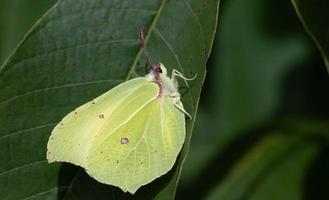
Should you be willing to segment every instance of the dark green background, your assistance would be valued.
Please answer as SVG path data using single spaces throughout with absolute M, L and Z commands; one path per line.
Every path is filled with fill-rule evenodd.
M 192 141 L 192 147 L 185 165 L 178 193 L 179 200 L 187 197 L 202 200 L 205 196 L 211 199 L 275 199 L 286 200 L 297 199 L 328 199 L 329 195 L 327 190 L 329 183 L 328 119 L 329 115 L 329 83 L 328 74 L 320 53 L 311 39 L 306 33 L 292 6 L 291 2 L 283 0 L 223 0 L 220 7 L 219 20 L 215 44 L 208 66 L 208 74 L 203 92 L 195 130 Z M 274 145 L 267 141 L 273 140 Z M 264 150 L 266 145 L 269 151 Z
M 213 50 L 207 66 L 208 70 L 205 85 L 203 89 L 196 124 L 193 134 L 190 152 L 184 167 L 177 193 L 177 199 L 248 199 L 299 200 L 328 199 L 329 171 L 328 125 L 329 111 L 329 83 L 328 74 L 321 56 L 310 37 L 305 32 L 290 2 L 285 0 L 221 0 L 219 22 Z M 0 8 L 0 61 L 2 64 L 32 25 L 55 1 L 43 0 L 2 0 Z

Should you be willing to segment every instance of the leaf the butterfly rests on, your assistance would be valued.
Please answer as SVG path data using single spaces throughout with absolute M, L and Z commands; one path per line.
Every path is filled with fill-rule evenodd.
M 167 77 L 167 70 L 161 63 L 154 65 L 148 60 L 152 68 L 150 73 L 144 77 L 132 79 L 121 84 L 95 99 L 79 107 L 67 115 L 54 129 L 49 139 L 47 156 L 48 162 L 68 162 L 83 167 L 90 176 L 103 183 L 120 187 L 124 191 L 135 193 L 137 189 L 168 172 L 173 166 L 185 140 L 185 112 L 180 99 L 176 77 L 183 76 L 174 69 L 171 78 Z

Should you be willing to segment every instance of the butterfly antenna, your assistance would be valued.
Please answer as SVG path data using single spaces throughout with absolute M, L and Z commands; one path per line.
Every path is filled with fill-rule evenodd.
M 145 30 L 146 29 L 142 28 L 139 33 L 139 37 L 141 44 L 142 45 L 144 54 L 147 60 L 148 65 L 153 69 L 157 68 L 156 67 L 155 64 L 152 63 L 151 60 L 148 55 L 147 48 L 145 44 L 145 40 L 144 35 Z
M 180 77 L 181 78 L 186 81 L 191 81 L 196 79 L 198 74 L 195 74 L 194 77 L 190 78 L 185 77 L 181 72 L 177 71 L 176 72 L 176 76 Z

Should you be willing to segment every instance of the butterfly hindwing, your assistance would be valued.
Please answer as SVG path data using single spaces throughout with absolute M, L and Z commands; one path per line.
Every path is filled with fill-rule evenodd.
M 184 142 L 185 136 L 185 119 L 184 114 L 177 109 L 169 97 L 165 97 L 155 99 L 147 105 L 128 121 L 115 130 L 105 128 L 101 134 L 95 140 L 88 154 L 87 171 L 94 178 L 101 182 L 117 186 L 126 191 L 133 193 L 140 187 L 148 183 L 161 176 L 170 170 L 174 164 L 177 156 Z

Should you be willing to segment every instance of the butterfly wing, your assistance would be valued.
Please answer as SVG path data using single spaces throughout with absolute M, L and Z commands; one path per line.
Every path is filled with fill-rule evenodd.
M 57 161 L 64 162 L 69 162 L 86 168 L 87 155 L 89 150 L 92 146 L 92 142 L 101 133 L 105 126 L 110 130 L 114 130 L 121 124 L 126 121 L 128 116 L 132 116 L 136 112 L 157 96 L 159 88 L 155 83 L 150 82 L 145 78 L 136 78 L 121 84 L 100 96 L 92 101 L 85 104 L 79 107 L 67 115 L 53 130 L 49 139 L 47 149 L 47 158 L 49 162 L 53 162 Z M 122 115 L 113 117 L 113 113 L 117 113 L 118 111 L 122 112 Z
M 93 140 L 93 143 L 88 154 L 87 167 L 87 172 L 98 181 L 120 187 L 123 190 L 133 193 L 140 187 L 146 184 L 168 172 L 173 166 L 184 142 L 185 136 L 185 120 L 184 113 L 178 110 L 170 97 L 161 97 L 155 99 L 128 120 L 115 129 L 111 128 L 109 120 L 97 136 L 100 136 Z M 121 111 L 120 107 L 116 112 L 112 114 L 111 118 L 119 118 L 127 114 Z

